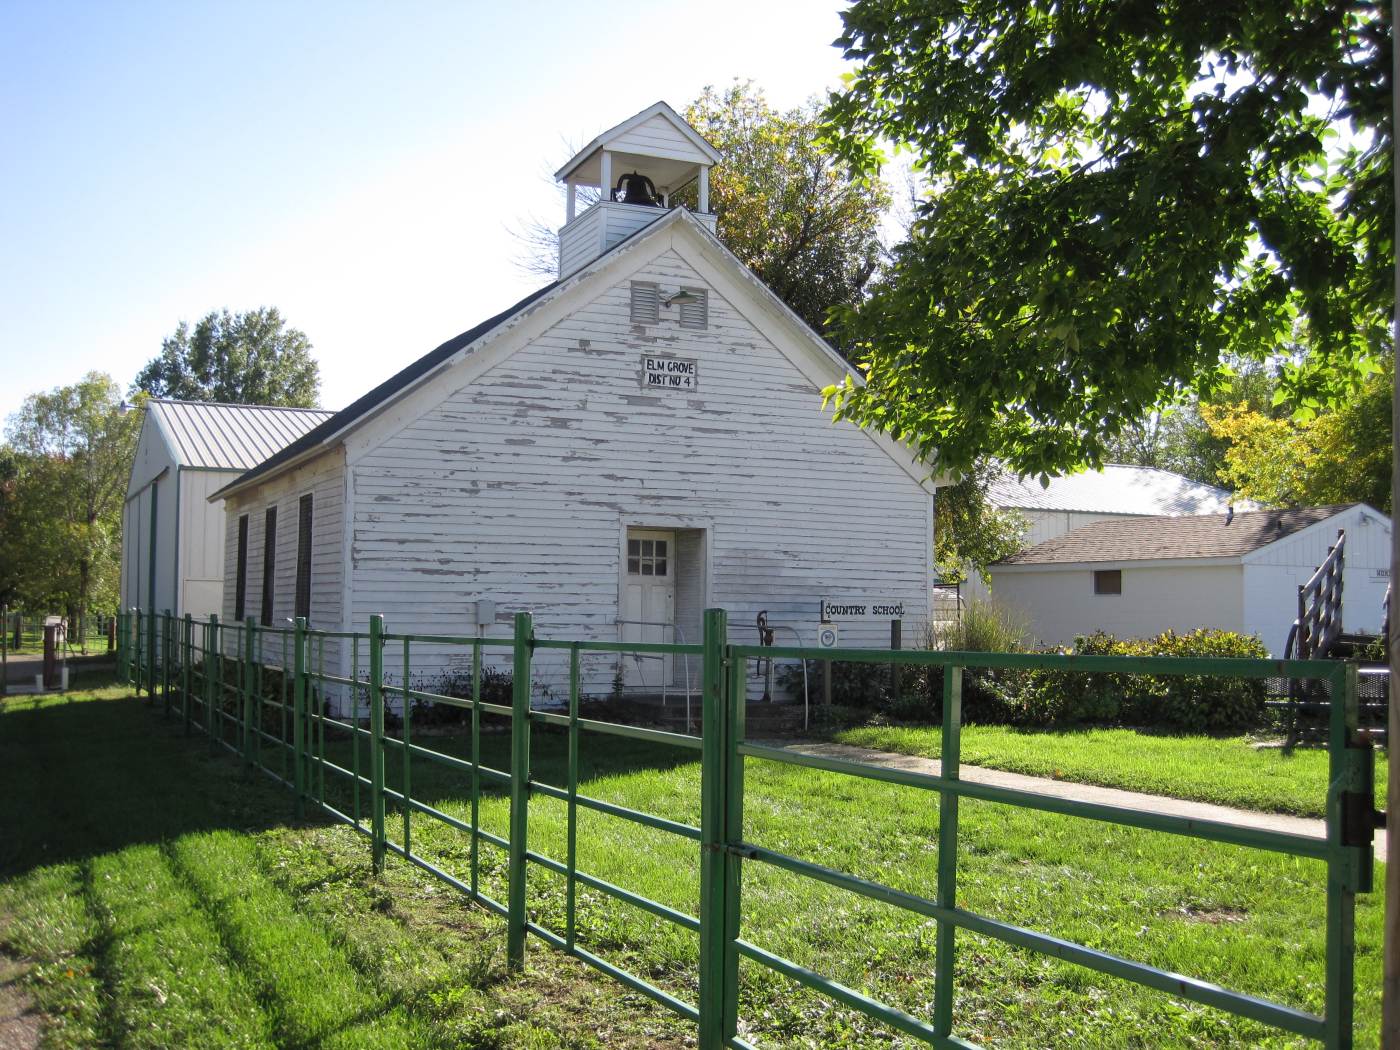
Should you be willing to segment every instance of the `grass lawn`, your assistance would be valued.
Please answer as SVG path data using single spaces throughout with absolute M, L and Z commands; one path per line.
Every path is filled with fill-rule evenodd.
M 34 961 L 28 986 L 58 1024 L 50 1036 L 54 1046 L 464 1046 L 682 1046 L 691 1029 L 533 939 L 524 977 L 503 974 L 504 927 L 392 856 L 382 879 L 369 876 L 368 843 L 346 827 L 289 824 L 287 794 L 135 702 L 107 689 L 77 701 L 11 702 L 0 717 L 0 756 L 7 782 L 0 807 L 10 839 L 0 838 L 0 907 L 8 950 Z M 1324 900 L 1321 864 L 966 800 L 962 803 L 958 903 L 972 910 L 1305 1009 L 1321 1010 Z M 955 1033 L 989 1047 L 1189 1047 L 1309 1045 L 1261 1026 L 974 936 L 959 934 Z M 821 772 L 749 761 L 745 837 L 750 841 L 923 895 L 932 895 L 938 856 L 936 795 Z M 919 1015 L 933 996 L 934 926 L 929 920 L 749 862 L 742 881 L 745 938 Z M 698 894 L 698 852 L 690 841 L 602 814 L 579 812 L 579 868 L 693 916 Z M 882 1026 L 746 962 L 741 972 L 741 1033 L 762 1046 L 905 1046 Z M 691 755 L 632 741 L 584 736 L 582 792 L 676 820 L 698 823 L 699 769 Z M 694 1002 L 697 947 L 694 934 L 585 888 L 579 888 L 579 944 Z M 1359 898 L 1357 929 L 1358 1044 L 1375 1043 L 1379 1017 L 1381 897 Z M 390 836 L 466 879 L 468 837 L 416 814 L 409 829 L 391 815 Z M 414 796 L 460 818 L 469 817 L 465 775 L 417 757 L 411 767 Z M 530 810 L 530 849 L 558 860 L 565 856 L 565 805 L 536 794 Z M 564 880 L 535 865 L 529 872 L 532 920 L 562 933 L 565 911 Z M 564 738 L 535 729 L 534 778 L 564 784 Z M 505 857 L 483 845 L 482 889 L 504 900 Z M 480 808 L 483 828 L 506 834 L 507 800 L 488 793 Z M 507 735 L 485 733 L 483 761 L 506 765 Z M 464 733 L 414 738 L 460 756 Z M 400 787 L 404 769 L 390 750 L 389 785 Z M 330 756 L 348 764 L 349 746 L 340 743 Z M 336 802 L 354 803 L 327 778 Z
M 1055 730 L 969 725 L 962 730 L 962 762 L 1005 771 L 1125 789 L 1263 811 L 1323 817 L 1328 780 L 1328 758 L 1324 748 L 1304 747 L 1287 754 L 1279 747 L 1256 747 L 1257 739 L 1249 736 L 1185 736 L 1112 728 Z M 929 726 L 879 726 L 848 729 L 834 735 L 839 742 L 891 752 L 937 758 L 941 749 L 941 729 Z M 1376 764 L 1377 798 L 1384 798 L 1388 774 L 1384 752 L 1378 752 Z
M 192 738 L 123 690 L 101 687 L 65 697 L 10 698 L 0 709 L 0 952 L 21 961 L 24 988 L 46 1018 L 45 1046 L 61 1048 L 405 1048 L 681 1046 L 686 1028 L 557 952 L 538 952 L 525 976 L 508 976 L 504 967 L 504 924 L 401 862 L 373 878 L 364 839 L 324 823 L 292 824 L 286 791 Z

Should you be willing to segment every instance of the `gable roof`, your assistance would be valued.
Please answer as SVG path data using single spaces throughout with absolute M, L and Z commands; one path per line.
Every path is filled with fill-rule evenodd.
M 609 143 L 656 116 L 661 116 L 681 133 L 699 153 L 709 158 L 711 165 L 720 162 L 720 153 L 665 101 L 658 102 L 598 135 L 578 152 L 555 173 L 555 181 L 563 181 L 585 164 L 595 152 L 607 147 Z
M 666 211 L 659 219 L 633 232 L 581 269 L 534 292 L 498 314 L 435 348 L 290 444 L 211 495 L 210 500 L 218 499 L 313 455 L 318 448 L 329 446 L 330 442 L 462 355 L 473 354 L 488 336 L 534 306 L 576 286 L 624 250 L 672 225 L 683 223 L 725 257 L 745 277 L 754 290 L 784 314 L 832 366 L 861 379 L 851 366 L 771 291 L 708 230 L 682 207 Z M 904 452 L 912 462 L 913 454 L 904 448 Z M 912 476 L 914 468 L 905 466 Z
M 1254 510 L 1260 507 L 1251 501 L 1233 499 L 1229 490 L 1190 479 L 1180 474 L 1158 468 L 1109 463 L 1102 470 L 1082 472 L 1051 479 L 1048 486 L 1042 487 L 1036 478 L 1019 479 L 1005 474 L 988 485 L 988 498 L 997 507 L 1027 510 L 1069 511 L 1123 515 L 1191 515 L 1225 513 L 1232 502 L 1238 510 Z
M 1068 564 L 1235 557 L 1245 555 L 1341 513 L 1355 504 L 1235 513 L 1232 521 L 1224 514 L 1114 518 L 1094 522 L 1018 552 L 998 562 L 997 566 Z
M 332 416 L 330 410 L 151 398 L 147 401 L 147 419 L 156 425 L 166 440 L 177 464 L 195 469 L 248 471 Z
M 557 287 L 561 282 L 556 281 L 532 293 L 505 310 L 440 345 L 378 385 L 343 409 L 331 415 L 265 460 L 251 465 L 246 472 L 213 495 L 211 499 L 220 498 L 224 492 L 276 471 L 279 467 L 295 459 L 390 399 L 457 353 Z

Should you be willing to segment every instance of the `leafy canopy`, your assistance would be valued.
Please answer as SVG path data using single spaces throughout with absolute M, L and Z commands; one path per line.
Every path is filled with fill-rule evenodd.
M 122 503 L 143 413 L 123 409 L 120 389 L 111 377 L 94 371 L 75 384 L 30 396 L 8 423 L 6 445 L 0 447 L 0 590 L 7 601 L 19 602 L 34 611 L 71 611 L 81 614 L 92 608 L 112 608 L 117 602 Z
M 311 353 L 312 345 L 304 333 L 288 327 L 276 308 L 260 308 L 246 313 L 212 312 L 191 327 L 182 321 L 172 335 L 163 341 L 161 353 L 143 368 L 134 381 L 133 391 L 143 391 L 154 396 L 201 401 L 300 407 L 315 407 L 319 393 L 319 368 Z
M 722 92 L 708 86 L 684 112 L 685 119 L 720 152 L 722 160 L 711 172 L 710 197 L 719 239 L 815 331 L 824 332 L 830 308 L 857 304 L 881 261 L 880 221 L 891 200 L 883 183 L 859 181 L 820 147 L 820 108 L 815 103 L 785 111 L 774 109 L 752 82 L 735 83 Z M 676 197 L 694 207 L 694 187 Z
M 1385 361 L 1382 368 L 1365 379 L 1357 393 L 1333 410 L 1302 420 L 1280 418 L 1243 403 L 1204 405 L 1201 413 L 1212 437 L 1225 445 L 1219 479 L 1249 498 L 1276 505 L 1319 505 L 1364 502 L 1389 514 L 1392 508 L 1392 405 L 1394 385 L 1393 363 Z
M 859 0 L 846 11 L 840 45 L 858 66 L 828 107 L 826 135 L 835 154 L 869 175 L 880 169 L 883 143 L 913 150 L 929 187 L 906 241 L 867 302 L 842 314 L 843 332 L 860 347 L 869 384 L 829 389 L 840 414 L 907 439 L 954 471 L 968 468 L 979 453 L 992 453 L 1022 474 L 1056 473 L 1082 463 L 1098 464 L 1121 427 L 1188 388 L 1210 389 L 1224 354 L 1253 359 L 1277 352 L 1302 328 L 1314 352 L 1283 376 L 1284 396 L 1296 403 L 1327 401 L 1352 382 L 1392 304 L 1393 202 L 1388 118 L 1390 42 L 1379 5 L 1315 0 L 1044 0 L 1010 5 L 991 0 Z

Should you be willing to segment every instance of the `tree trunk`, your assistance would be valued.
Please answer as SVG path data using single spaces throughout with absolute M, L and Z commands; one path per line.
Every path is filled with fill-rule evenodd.
M 82 558 L 79 564 L 79 572 L 80 578 L 77 617 L 77 632 L 79 645 L 85 650 L 85 624 L 88 600 L 88 594 L 90 571 L 90 565 L 87 558 Z

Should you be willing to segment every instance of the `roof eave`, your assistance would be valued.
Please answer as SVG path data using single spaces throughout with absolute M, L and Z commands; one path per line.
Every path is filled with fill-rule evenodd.
M 711 164 L 718 164 L 721 158 L 721 154 L 663 99 L 598 135 L 554 174 L 555 181 L 564 181 L 609 140 L 656 115 L 665 115 L 672 119 L 691 142 L 710 158 Z

